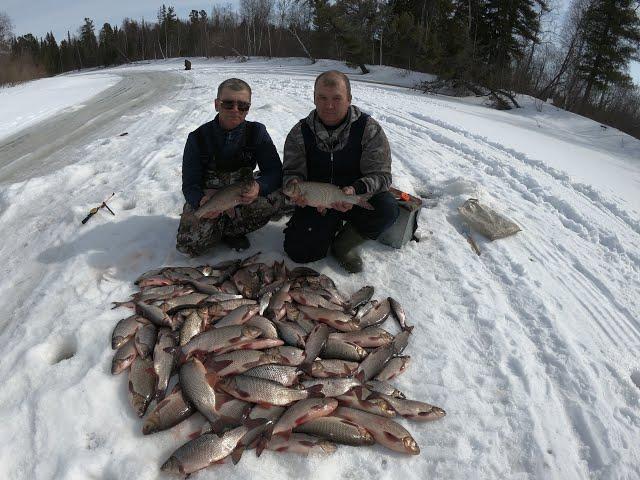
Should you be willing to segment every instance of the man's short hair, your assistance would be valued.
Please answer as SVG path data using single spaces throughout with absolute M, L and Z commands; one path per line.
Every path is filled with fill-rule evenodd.
M 343 82 L 346 88 L 348 98 L 351 98 L 351 91 L 350 82 L 347 76 L 343 73 L 336 70 L 332 70 L 321 73 L 316 79 L 314 85 L 314 93 L 317 86 L 320 81 L 325 86 L 333 87 L 338 86 L 338 82 L 341 81 Z
M 236 78 L 232 78 L 225 80 L 219 85 L 217 93 L 217 98 L 220 98 L 221 93 L 223 89 L 227 88 L 234 91 L 244 91 L 244 90 L 248 91 L 251 97 L 251 89 L 248 83 L 240 79 Z

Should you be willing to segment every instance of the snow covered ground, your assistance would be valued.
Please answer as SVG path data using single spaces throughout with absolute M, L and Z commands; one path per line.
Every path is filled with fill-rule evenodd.
M 422 448 L 419 457 L 407 457 L 382 449 L 340 447 L 334 456 L 303 458 L 281 454 L 245 455 L 239 466 L 220 465 L 201 472 L 193 478 L 403 478 L 628 479 L 640 477 L 640 361 L 640 141 L 544 103 L 539 112 L 533 100 L 522 97 L 522 109 L 498 113 L 475 100 L 427 96 L 403 87 L 370 82 L 409 86 L 419 80 L 417 75 L 376 67 L 366 84 L 355 71 L 339 66 L 353 78 L 353 102 L 381 122 L 392 146 L 394 185 L 429 199 L 420 214 L 419 241 L 398 251 L 371 241 L 364 252 L 365 272 L 347 277 L 332 259 L 310 265 L 332 277 L 341 289 L 349 293 L 366 284 L 375 285 L 377 297 L 393 296 L 402 303 L 415 330 L 407 350 L 413 364 L 395 383 L 411 397 L 443 407 L 449 415 L 431 424 L 404 423 Z M 175 234 L 183 201 L 180 189 L 181 154 L 188 133 L 213 117 L 212 102 L 219 82 L 233 75 L 248 80 L 254 91 L 249 119 L 265 123 L 281 155 L 287 131 L 312 109 L 313 80 L 317 72 L 340 65 L 326 60 L 311 66 L 301 59 L 234 61 L 192 59 L 194 70 L 183 73 L 180 61 L 157 62 L 102 70 L 46 80 L 51 90 L 72 88 L 75 98 L 42 94 L 43 80 L 0 91 L 0 138 L 49 113 L 83 103 L 124 71 L 175 71 L 186 78 L 170 100 L 117 120 L 101 137 L 58 154 L 68 156 L 68 167 L 0 188 L 1 264 L 0 287 L 2 360 L 0 364 L 0 477 L 16 479 L 165 479 L 158 467 L 191 431 L 185 426 L 146 438 L 128 402 L 126 378 L 110 375 L 112 328 L 128 312 L 110 310 L 110 302 L 128 297 L 137 274 L 156 266 L 212 262 L 236 256 L 222 249 L 195 261 L 175 252 Z M 511 238 L 490 242 L 475 236 L 483 255 L 477 257 L 463 236 L 457 206 L 473 196 L 514 219 L 524 230 Z M 250 237 L 254 251 L 262 250 L 264 260 L 282 259 L 283 222 L 270 224 Z M 80 220 L 113 191 L 114 217 L 101 211 L 82 227 Z

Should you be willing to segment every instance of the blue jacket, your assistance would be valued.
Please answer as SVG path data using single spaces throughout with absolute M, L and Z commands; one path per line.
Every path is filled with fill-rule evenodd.
M 212 166 L 207 164 L 213 158 L 217 168 L 224 171 L 235 170 L 233 163 L 242 145 L 247 123 L 253 123 L 255 143 L 252 147 L 255 152 L 254 159 L 259 169 L 259 175 L 256 179 L 260 187 L 260 195 L 265 196 L 281 187 L 282 179 L 282 165 L 275 147 L 264 125 L 257 122 L 244 122 L 233 130 L 225 131 L 219 124 L 217 115 L 213 120 L 201 126 L 189 134 L 184 151 L 182 169 L 182 190 L 186 201 L 195 209 L 199 206 L 199 202 L 204 195 L 204 188 L 205 172 Z

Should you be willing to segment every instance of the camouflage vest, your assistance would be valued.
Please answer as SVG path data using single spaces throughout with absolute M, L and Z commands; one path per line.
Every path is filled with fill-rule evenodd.
M 239 149 L 229 163 L 233 165 L 233 169 L 221 167 L 215 159 L 220 157 L 220 153 L 216 142 L 213 142 L 214 146 L 213 152 L 209 151 L 203 134 L 196 135 L 196 140 L 200 148 L 201 154 L 201 159 L 204 169 L 202 189 L 218 189 L 237 182 L 253 178 L 253 172 L 257 164 L 256 156 L 257 130 L 253 122 L 246 121 L 245 130 L 242 136 Z

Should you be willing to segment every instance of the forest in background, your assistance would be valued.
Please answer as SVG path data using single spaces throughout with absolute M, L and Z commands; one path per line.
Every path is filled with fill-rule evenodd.
M 31 34 L 13 35 L 11 18 L 0 11 L 0 85 L 9 85 L 31 79 L 84 68 L 116 65 L 135 61 L 181 57 L 299 57 L 337 59 L 360 68 L 363 74 L 367 73 L 366 65 L 379 64 L 436 74 L 440 81 L 420 86 L 426 91 L 492 95 L 497 107 L 506 108 L 515 104 L 514 93 L 527 94 L 609 125 L 640 138 L 640 90 L 628 75 L 629 62 L 640 57 L 640 0 L 573 0 L 563 21 L 557 24 L 550 21 L 555 9 L 543 0 L 240 0 L 238 9 L 215 5 L 209 10 L 192 10 L 187 18 L 179 18 L 173 6 L 161 5 L 153 21 L 125 18 L 119 26 L 105 23 L 99 28 L 87 17 L 77 32 L 67 32 L 66 38 L 56 39 L 51 31 L 40 39 Z

